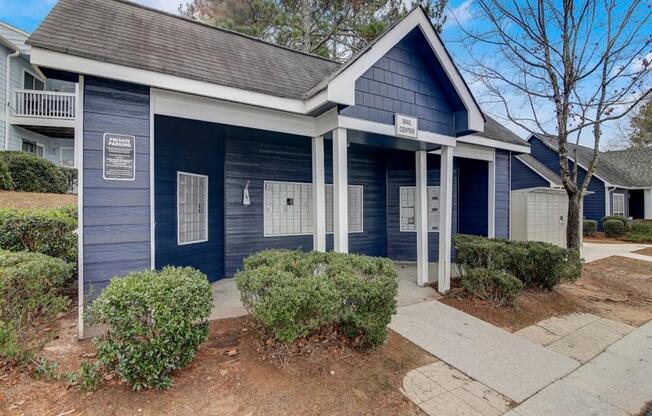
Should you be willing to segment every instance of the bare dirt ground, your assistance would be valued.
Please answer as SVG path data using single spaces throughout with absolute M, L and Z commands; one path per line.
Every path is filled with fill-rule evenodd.
M 470 297 L 459 290 L 440 301 L 486 321 L 511 331 L 515 331 L 547 318 L 575 312 L 587 312 L 635 326 L 640 326 L 652 318 L 652 263 L 616 256 L 607 258 L 585 264 L 581 278 L 575 283 L 562 285 L 550 292 L 528 290 L 523 293 L 515 307 L 495 307 L 487 303 Z
M 77 195 L 67 194 L 32 193 L 30 192 L 18 192 L 0 191 L 0 208 L 49 208 L 62 207 L 71 205 L 77 207 Z
M 589 243 L 604 244 L 633 244 L 627 241 L 616 239 L 606 237 L 603 232 L 595 232 L 593 236 L 587 237 L 583 237 L 584 241 Z
M 249 318 L 237 318 L 211 322 L 210 336 L 190 366 L 174 374 L 172 387 L 166 391 L 148 391 L 134 392 L 115 377 L 105 381 L 97 392 L 85 394 L 61 381 L 37 381 L 24 371 L 13 371 L 0 378 L 0 414 L 17 415 L 212 415 L 422 415 L 421 411 L 400 393 L 399 388 L 405 374 L 411 369 L 436 361 L 432 356 L 391 331 L 385 345 L 371 352 L 358 352 L 339 342 L 329 343 L 327 339 L 310 354 L 286 355 L 281 359 L 271 355 Z M 75 314 L 71 314 L 59 321 L 61 328 L 58 338 L 44 348 L 42 355 L 59 363 L 61 369 L 76 369 L 84 355 L 93 354 L 94 348 L 89 341 L 76 341 Z
M 641 254 L 645 255 L 652 256 L 652 247 L 647 247 L 649 248 L 642 249 L 634 252 L 634 253 Z

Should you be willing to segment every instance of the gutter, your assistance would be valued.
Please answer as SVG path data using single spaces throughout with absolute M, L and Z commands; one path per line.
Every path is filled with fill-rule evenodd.
M 9 100 L 10 91 L 11 63 L 11 58 L 16 57 L 20 54 L 20 50 L 16 49 L 12 54 L 7 55 L 6 60 L 5 87 L 5 115 L 4 122 L 5 120 L 4 150 L 7 151 L 9 147 L 9 114 L 10 98 Z

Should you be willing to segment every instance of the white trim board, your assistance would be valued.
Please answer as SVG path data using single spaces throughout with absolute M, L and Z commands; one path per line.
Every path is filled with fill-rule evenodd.
M 462 136 L 457 137 L 457 141 L 459 142 L 478 145 L 488 147 L 512 151 L 520 153 L 524 153 L 528 154 L 531 153 L 529 146 L 524 145 L 520 145 L 508 143 L 497 140 L 484 137 L 479 135 L 473 134 L 474 135 Z

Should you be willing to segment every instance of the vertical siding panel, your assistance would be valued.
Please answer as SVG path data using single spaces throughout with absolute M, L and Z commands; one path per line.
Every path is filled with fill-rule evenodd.
M 149 88 L 100 78 L 87 77 L 85 81 L 84 102 L 84 210 L 82 214 L 84 218 L 84 274 L 85 295 L 91 298 L 97 295 L 112 277 L 124 275 L 132 271 L 148 269 L 150 265 L 149 238 L 149 116 Z M 136 163 L 136 178 L 135 182 L 117 181 L 108 181 L 101 178 L 102 161 L 101 154 L 103 133 L 117 133 L 137 136 Z M 123 215 L 105 214 L 113 209 Z M 133 247 L 127 252 L 124 247 Z

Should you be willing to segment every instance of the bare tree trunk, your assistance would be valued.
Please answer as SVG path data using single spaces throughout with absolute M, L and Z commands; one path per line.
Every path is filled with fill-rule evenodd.
M 566 238 L 567 240 L 567 247 L 579 251 L 581 242 L 581 238 L 579 234 L 580 228 L 581 194 L 579 191 L 575 192 L 570 192 L 567 190 L 569 201 L 568 205 Z

